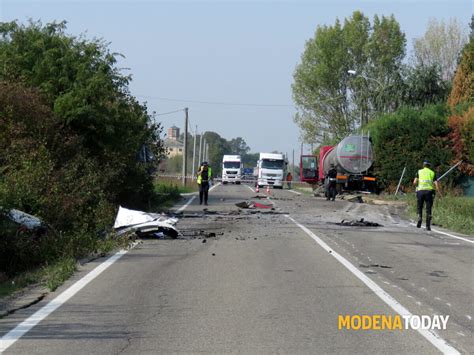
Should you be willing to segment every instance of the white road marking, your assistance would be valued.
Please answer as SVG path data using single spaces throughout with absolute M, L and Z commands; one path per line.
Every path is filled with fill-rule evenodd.
M 177 211 L 177 212 L 181 212 L 182 211 L 189 206 L 196 197 L 197 196 L 192 196 L 185 205 L 181 206 Z
M 0 354 L 6 350 L 25 334 L 67 301 L 119 259 L 129 251 L 127 250 L 121 250 L 99 265 L 82 278 L 60 294 L 46 305 L 41 308 L 6 334 L 0 339 Z M 133 248 L 137 243 L 134 243 L 131 248 Z
M 320 238 L 307 228 L 288 215 L 285 215 L 325 250 L 329 253 L 376 294 L 381 299 L 395 311 L 401 315 L 411 317 L 413 314 L 379 286 L 374 281 L 368 277 L 345 258 L 334 250 Z M 434 331 L 423 329 L 418 329 L 417 331 L 440 351 L 446 354 L 460 354 L 456 349 L 449 344 Z
M 448 236 L 452 238 L 458 239 L 461 240 L 474 244 L 474 240 L 472 240 L 461 237 L 448 233 L 432 228 L 431 231 Z M 410 224 L 410 225 L 414 226 L 417 224 L 411 223 Z M 425 228 L 424 226 L 423 228 Z
M 244 185 L 246 186 L 253 192 L 255 193 L 256 191 L 253 189 L 251 189 L 253 188 L 248 185 Z
M 136 246 L 139 242 L 136 242 L 127 250 L 122 249 L 89 272 L 89 273 L 76 282 L 47 304 L 38 310 L 25 320 L 0 338 L 0 353 L 2 353 L 33 328 L 40 322 L 46 318 L 57 309 L 68 301 L 72 297 L 123 256 Z M 193 201 L 196 196 L 193 196 L 187 203 L 178 209 L 179 212 L 185 209 Z M 220 183 L 213 186 L 210 190 L 218 186 Z
M 470 320 L 472 320 L 472 317 L 470 315 L 466 315 L 466 317 Z
M 301 193 L 290 189 L 288 190 L 286 191 L 288 191 L 298 195 L 301 195 Z
M 448 306 L 449 307 L 453 306 L 449 303 L 449 302 L 445 304 Z
M 436 297 L 433 299 L 440 301 L 441 299 L 442 298 Z

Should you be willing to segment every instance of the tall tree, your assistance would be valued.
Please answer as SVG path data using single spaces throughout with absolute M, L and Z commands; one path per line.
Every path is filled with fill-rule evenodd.
M 450 81 L 453 79 L 458 62 L 459 54 L 468 40 L 467 31 L 464 25 L 461 24 L 454 18 L 445 23 L 444 20 L 431 19 L 428 24 L 427 29 L 423 37 L 415 39 L 413 44 L 415 64 L 427 66 L 439 65 L 441 69 L 443 80 Z
M 101 174 L 108 175 L 107 193 L 115 202 L 122 203 L 129 202 L 136 197 L 138 191 L 146 195 L 152 187 L 149 169 L 137 161 L 137 154 L 143 145 L 148 145 L 157 157 L 161 155 L 162 143 L 159 137 L 161 130 L 160 124 L 154 124 L 152 117 L 148 114 L 146 106 L 138 102 L 129 92 L 130 77 L 122 74 L 116 64 L 118 55 L 111 52 L 104 40 L 88 40 L 67 35 L 65 22 L 42 25 L 40 22 L 31 22 L 27 25 L 21 25 L 16 22 L 0 23 L 0 79 L 10 82 L 19 82 L 29 87 L 37 87 L 47 101 L 50 108 L 64 123 L 66 127 L 79 137 L 81 145 L 91 158 L 95 159 L 102 168 Z
M 401 102 L 400 88 L 403 84 L 401 73 L 402 62 L 405 52 L 405 37 L 394 17 L 375 17 L 372 29 L 369 19 L 357 10 L 351 17 L 345 20 L 343 27 L 338 19 L 333 26 L 318 26 L 314 38 L 307 41 L 301 60 L 294 73 L 293 95 L 298 111 L 294 118 L 300 129 L 303 141 L 307 143 L 328 142 L 340 139 L 383 112 L 392 112 Z M 355 71 L 355 77 L 348 73 L 348 70 Z

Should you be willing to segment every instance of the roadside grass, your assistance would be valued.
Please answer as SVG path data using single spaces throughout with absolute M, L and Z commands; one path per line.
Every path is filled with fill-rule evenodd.
M 0 282 L 0 299 L 8 296 L 29 286 L 42 286 L 46 288 L 50 291 L 54 291 L 66 281 L 77 270 L 77 260 L 71 256 L 66 256 L 57 260 L 34 269 L 22 272 L 17 275 Z M 96 247 L 96 254 L 104 256 L 118 248 L 125 248 L 128 244 L 130 240 L 126 237 L 120 238 L 108 238 L 97 242 Z
M 33 285 L 43 286 L 52 291 L 56 290 L 59 286 L 73 274 L 76 269 L 76 261 L 72 258 L 65 258 L 52 264 L 41 267 L 34 270 L 24 272 L 12 278 L 0 283 L 0 298 L 8 296 L 28 286 Z
M 156 211 L 165 210 L 171 208 L 176 202 L 180 200 L 182 193 L 189 193 L 196 192 L 198 188 L 196 183 L 192 181 L 187 181 L 187 186 L 182 186 L 182 183 L 176 179 L 166 178 L 160 177 L 154 181 L 155 195 L 151 204 L 151 208 Z
M 312 196 L 313 194 L 313 190 L 311 186 L 311 185 L 304 183 L 297 183 L 293 182 L 292 187 L 292 189 L 305 195 Z
M 473 215 L 474 207 L 474 197 L 458 196 L 447 192 L 441 198 L 437 195 L 435 198 L 433 209 L 433 225 L 439 226 L 453 231 L 469 235 L 474 235 L 474 219 Z M 417 219 L 417 202 L 415 193 L 409 193 L 403 196 L 385 195 L 379 197 L 388 200 L 399 200 L 407 202 L 408 205 L 407 212 L 409 218 Z M 424 219 L 426 213 L 424 209 Z

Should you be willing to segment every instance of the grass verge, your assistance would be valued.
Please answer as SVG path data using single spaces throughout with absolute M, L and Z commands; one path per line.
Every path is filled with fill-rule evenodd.
M 474 235 L 474 219 L 472 213 L 474 210 L 474 198 L 470 197 L 447 194 L 442 197 L 436 196 L 432 212 L 433 216 L 433 225 L 439 226 L 453 231 L 469 235 Z M 392 195 L 381 196 L 379 197 L 388 200 L 399 200 L 406 201 L 408 206 L 407 213 L 409 217 L 416 220 L 417 218 L 417 201 L 415 193 L 410 193 L 401 197 L 397 197 Z M 426 213 L 426 208 L 424 211 L 424 217 Z

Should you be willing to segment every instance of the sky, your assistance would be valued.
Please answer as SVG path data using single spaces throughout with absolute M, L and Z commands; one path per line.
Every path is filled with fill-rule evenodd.
M 471 0 L 381 0 L 271 1 L 267 0 L 253 1 L 200 1 L 184 0 L 166 1 L 84 0 L 80 1 L 0 0 L 0 21 L 17 20 L 25 24 L 30 18 L 44 23 L 67 20 L 67 33 L 74 35 L 85 34 L 86 38 L 102 38 L 110 43 L 109 48 L 126 56 L 118 62 L 124 74 L 132 74 L 131 93 L 141 101 L 146 101 L 150 112 L 162 113 L 189 108 L 190 128 L 194 131 L 197 124 L 198 132 L 213 131 L 228 139 L 242 136 L 253 152 L 278 151 L 292 155 L 293 149 L 298 156 L 301 145 L 299 131 L 292 119 L 296 111 L 293 105 L 291 86 L 294 72 L 307 40 L 313 37 L 317 26 L 334 24 L 336 18 L 342 20 L 358 9 L 372 20 L 374 15 L 394 15 L 406 36 L 408 54 L 412 49 L 412 39 L 423 36 L 430 18 L 447 21 L 454 17 L 467 28 L 473 11 Z M 184 111 L 174 113 L 156 117 L 166 129 L 173 125 L 184 128 Z M 303 149 L 307 154 L 310 148 L 307 144 Z

